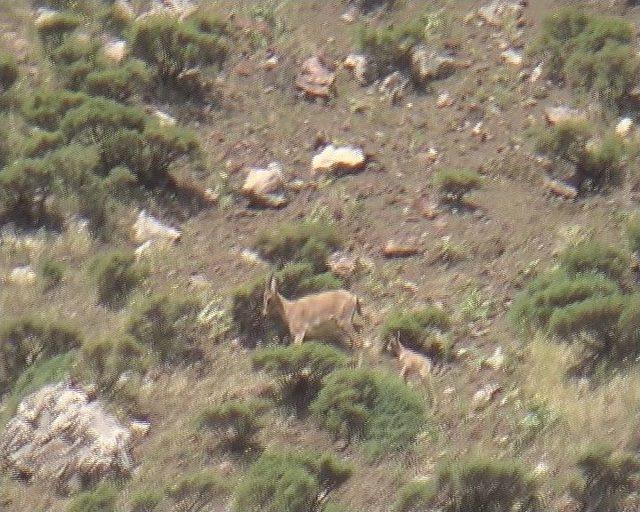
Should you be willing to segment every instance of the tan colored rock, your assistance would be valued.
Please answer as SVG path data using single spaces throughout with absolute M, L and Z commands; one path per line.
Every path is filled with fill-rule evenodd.
M 383 248 L 383 255 L 388 258 L 410 257 L 420 253 L 420 248 L 416 239 L 401 240 L 396 240 L 392 239 L 387 242 Z
M 524 11 L 523 6 L 519 3 L 506 0 L 495 0 L 490 3 L 479 8 L 477 12 L 477 16 L 486 23 L 495 27 L 500 28 L 504 25 L 507 20 L 516 20 L 520 18 Z
M 519 69 L 523 67 L 524 59 L 522 51 L 513 49 L 509 49 L 501 52 L 501 58 L 506 64 Z
M 241 193 L 256 205 L 274 208 L 278 208 L 286 205 L 288 201 L 285 195 L 285 183 L 281 165 L 277 163 L 273 162 L 268 165 L 266 169 L 256 168 L 251 168 L 241 189 Z
M 30 265 L 21 266 L 13 268 L 7 277 L 7 281 L 13 284 L 20 285 L 31 285 L 35 283 L 37 279 L 37 274 L 35 273 Z
M 352 71 L 355 79 L 360 85 L 367 86 L 373 79 L 371 66 L 366 56 L 361 54 L 350 54 L 345 59 L 343 63 L 344 67 Z
M 103 48 L 102 52 L 106 59 L 111 63 L 116 65 L 121 63 L 124 60 L 128 53 L 126 41 L 120 40 L 113 40 L 106 43 Z
M 152 241 L 165 244 L 173 244 L 179 241 L 181 237 L 181 233 L 176 229 L 170 227 L 162 223 L 157 219 L 142 210 L 139 214 L 137 219 L 132 228 L 133 232 L 133 238 L 135 242 L 143 244 L 148 241 Z
M 632 118 L 626 117 L 620 120 L 616 126 L 615 131 L 616 134 L 621 137 L 627 137 L 631 134 L 634 129 L 634 123 Z
M 356 172 L 364 169 L 366 162 L 366 156 L 361 148 L 353 146 L 341 146 L 339 147 L 329 144 L 319 153 L 313 157 L 311 166 L 313 175 L 316 176 L 321 174 L 344 173 Z
M 544 183 L 545 187 L 553 194 L 562 198 L 572 200 L 576 198 L 578 194 L 577 189 L 573 186 L 568 184 L 561 181 L 551 179 L 547 179 Z
M 503 368 L 505 363 L 505 357 L 503 352 L 502 347 L 498 346 L 495 350 L 492 356 L 489 357 L 482 361 L 481 365 L 495 370 L 499 370 Z
M 539 63 L 533 70 L 529 79 L 531 83 L 534 83 L 538 81 L 541 77 L 543 73 L 544 68 L 543 63 Z
M 336 252 L 331 254 L 327 262 L 327 265 L 329 269 L 335 276 L 343 278 L 348 278 L 355 274 L 358 267 L 358 258 L 350 254 L 343 252 Z
M 442 92 L 444 93 L 439 94 L 436 103 L 437 108 L 444 108 L 452 106 L 454 104 L 454 100 L 451 95 L 447 92 Z
M 500 386 L 496 384 L 491 383 L 486 385 L 480 389 L 473 395 L 471 403 L 472 408 L 477 411 L 485 408 L 494 400 L 497 395 L 501 390 Z
M 394 104 L 404 98 L 406 93 L 406 89 L 409 84 L 409 80 L 401 73 L 397 71 L 392 73 L 383 79 L 378 90 Z
M 433 80 L 442 79 L 447 77 L 454 73 L 457 69 L 470 67 L 471 61 L 460 61 L 450 56 L 430 51 L 423 45 L 418 45 L 412 50 L 411 59 L 411 69 L 414 79 L 423 84 Z
M 335 73 L 331 66 L 318 56 L 312 56 L 305 60 L 301 66 L 301 70 L 296 78 L 295 83 L 296 88 L 300 90 L 309 97 L 314 98 L 328 98 L 333 94 L 335 78 Z
M 168 114 L 159 110 L 155 109 L 152 111 L 152 115 L 159 121 L 160 126 L 165 127 L 175 126 L 177 122 L 175 118 Z
M 129 456 L 131 436 L 130 431 L 119 424 L 115 417 L 108 413 L 99 399 L 91 401 L 86 392 L 69 387 L 65 382 L 54 385 L 48 385 L 28 396 L 19 405 L 16 416 L 9 421 L 0 439 L 0 463 L 4 469 L 14 473 L 27 476 L 36 481 L 46 482 L 65 490 L 77 480 L 95 480 L 106 477 L 126 475 L 133 467 Z
M 129 426 L 129 430 L 133 441 L 138 441 L 147 436 L 151 426 L 150 422 L 144 421 L 135 420 L 130 422 Z
M 559 106 L 555 107 L 547 107 L 544 111 L 544 117 L 548 125 L 553 126 L 557 125 L 559 123 L 570 121 L 582 121 L 587 119 L 585 113 L 577 109 L 565 106 Z

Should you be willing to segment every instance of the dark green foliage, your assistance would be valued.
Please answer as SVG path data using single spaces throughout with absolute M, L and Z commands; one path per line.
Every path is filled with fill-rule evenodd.
M 38 32 L 46 44 L 55 46 L 61 44 L 66 34 L 76 29 L 82 22 L 82 17 L 69 11 L 47 13 L 46 18 L 42 18 L 37 25 Z
M 132 251 L 116 250 L 97 256 L 91 265 L 90 270 L 94 277 L 96 284 L 99 302 L 110 307 L 119 307 L 124 304 L 135 287 L 139 285 L 145 277 L 145 269 L 135 262 L 135 256 Z
M 107 483 L 103 483 L 98 485 L 95 489 L 83 492 L 74 497 L 66 508 L 66 512 L 116 512 L 116 503 L 118 495 L 118 490 L 113 484 Z
M 81 355 L 82 369 L 89 380 L 96 384 L 99 389 L 104 392 L 111 391 L 121 375 L 126 371 L 134 371 L 142 374 L 149 365 L 148 350 L 132 337 L 125 334 L 121 334 L 114 337 L 106 337 L 88 341 L 82 346 Z
M 585 158 L 586 144 L 592 136 L 592 131 L 590 126 L 586 121 L 580 120 L 567 120 L 558 123 L 539 132 L 535 141 L 535 147 L 537 151 L 546 155 L 566 161 L 577 166 Z
M 4 217 L 28 226 L 37 226 L 45 222 L 48 216 L 47 205 L 47 200 L 53 192 L 53 178 L 50 168 L 41 159 L 19 159 L 0 170 L 0 208 Z
M 178 510 L 186 510 L 194 512 L 208 509 L 212 502 L 222 501 L 222 498 L 230 493 L 230 485 L 228 481 L 213 470 L 206 469 L 198 472 L 189 473 L 183 476 L 173 485 L 166 492 L 179 506 Z
M 162 492 L 154 489 L 136 491 L 131 497 L 129 501 L 130 501 L 131 512 L 153 512 L 162 501 L 164 497 Z
M 24 155 L 28 158 L 36 158 L 45 156 L 47 153 L 60 147 L 64 141 L 61 133 L 57 131 L 53 132 L 36 129 L 29 136 L 25 141 L 24 146 Z
M 374 371 L 369 369 L 345 369 L 336 371 L 327 377 L 324 387 L 309 408 L 318 422 L 335 436 L 349 441 L 354 438 L 365 440 L 365 449 L 373 456 L 378 456 L 388 450 L 406 450 L 410 448 L 420 431 L 426 428 L 427 421 L 423 398 L 405 385 L 399 377 Z
M 575 276 L 582 273 L 594 273 L 603 275 L 609 279 L 621 281 L 628 275 L 630 267 L 630 261 L 628 253 L 616 247 L 606 245 L 594 240 L 588 240 L 575 245 L 567 249 L 561 256 L 560 266 L 571 276 Z
M 432 481 L 424 481 L 414 481 L 407 484 L 400 489 L 398 498 L 394 506 L 394 512 L 422 512 L 428 509 L 429 505 L 435 500 L 437 492 L 436 482 Z
M 319 499 L 343 484 L 351 476 L 351 468 L 331 454 L 319 454 L 307 452 L 274 452 L 265 452 L 251 467 L 236 491 L 236 498 L 233 510 L 237 512 L 319 512 L 324 510 L 324 500 Z
M 87 34 L 80 33 L 69 35 L 55 45 L 49 47 L 49 56 L 54 65 L 58 77 L 63 87 L 74 90 L 79 90 L 82 86 L 87 76 L 99 66 L 97 60 L 100 48 L 100 43 L 98 39 Z
M 157 295 L 145 299 L 135 304 L 127 324 L 127 330 L 134 338 L 157 354 L 160 359 L 165 362 L 177 362 L 196 359 L 201 355 L 198 346 L 198 331 L 197 316 L 200 310 L 198 301 L 191 298 L 176 298 L 165 295 Z
M 544 21 L 541 36 L 534 46 L 533 51 L 545 57 L 550 75 L 556 79 L 568 81 L 571 85 L 585 92 L 594 91 L 606 106 L 615 108 L 619 106 L 637 79 L 640 65 L 639 60 L 632 46 L 633 40 L 633 25 L 623 19 L 587 13 L 576 7 L 564 7 L 549 15 Z
M 304 221 L 299 223 L 285 223 L 259 234 L 254 246 L 263 257 L 277 266 L 281 267 L 290 262 L 306 262 L 312 265 L 314 272 L 322 272 L 326 270 L 326 261 L 331 252 L 339 248 L 342 241 L 335 227 L 323 222 Z
M 468 456 L 463 459 L 444 466 L 439 469 L 435 485 L 421 488 L 415 486 L 407 491 L 403 500 L 398 503 L 397 510 L 404 512 L 427 510 L 429 506 L 445 512 L 510 512 L 515 509 L 525 511 L 534 511 L 537 503 L 536 486 L 518 462 L 478 456 Z
M 477 172 L 463 169 L 451 169 L 439 171 L 435 174 L 433 180 L 435 186 L 442 195 L 444 199 L 458 205 L 463 202 L 463 197 L 468 193 L 481 187 L 482 182 L 482 178 Z
M 609 295 L 592 297 L 555 310 L 551 315 L 548 323 L 550 332 L 562 337 L 567 338 L 582 333 L 594 334 L 601 338 L 615 337 L 615 328 L 618 319 L 625 306 L 625 298 L 620 295 Z
M 592 446 L 577 459 L 577 465 L 582 475 L 583 480 L 582 485 L 575 488 L 573 492 L 574 496 L 579 502 L 582 510 L 586 512 L 615 512 L 623 509 L 622 501 L 634 490 L 637 477 L 640 470 L 640 464 L 636 455 L 631 453 L 615 453 L 611 448 L 604 446 Z
M 62 262 L 52 259 L 46 259 L 42 264 L 40 268 L 40 274 L 42 281 L 44 290 L 47 291 L 59 285 L 64 277 L 66 267 Z
M 219 405 L 206 407 L 198 416 L 197 421 L 199 428 L 214 431 L 226 446 L 235 452 L 243 452 L 255 446 L 255 437 L 263 426 L 262 416 L 269 408 L 269 403 L 263 400 L 254 399 L 247 401 L 232 400 Z
M 335 370 L 346 367 L 349 361 L 347 356 L 336 348 L 325 344 L 307 342 L 299 346 L 274 347 L 258 350 L 252 354 L 252 360 L 254 367 L 264 370 L 275 378 L 278 383 L 280 399 L 284 404 L 295 406 L 298 411 L 303 411 L 319 392 L 325 377 Z
M 24 104 L 23 109 L 23 114 L 26 120 L 45 130 L 57 130 L 62 119 L 66 113 L 68 111 L 79 106 L 89 98 L 82 93 L 65 90 L 57 90 L 53 91 L 43 90 L 39 90 L 34 92 Z
M 628 223 L 626 228 L 626 232 L 627 238 L 631 252 L 637 254 L 635 255 L 640 255 L 640 217 L 633 217 Z
M 119 101 L 123 101 L 128 99 L 135 94 L 141 93 L 149 86 L 151 79 L 150 71 L 143 62 L 136 60 L 131 60 L 120 66 L 91 71 L 86 77 L 84 84 L 84 88 L 89 95 L 97 96 L 101 96 Z
M 0 394 L 4 393 L 20 374 L 29 366 L 40 360 L 68 352 L 73 349 L 78 348 L 81 344 L 81 335 L 75 328 L 63 322 L 55 321 L 46 317 L 25 317 L 18 319 L 5 321 L 0 328 Z
M 201 19 L 182 21 L 175 17 L 159 14 L 146 17 L 136 22 L 132 29 L 130 39 L 133 50 L 138 56 L 154 66 L 160 78 L 178 84 L 182 73 L 193 68 L 215 64 L 221 66 L 225 59 L 229 48 L 223 24 L 213 23 L 209 24 Z
M 0 95 L 9 89 L 16 81 L 18 77 L 18 67 L 14 57 L 6 53 L 0 52 Z
M 418 310 L 410 311 L 395 311 L 390 314 L 382 329 L 382 339 L 388 341 L 397 337 L 404 346 L 417 350 L 429 352 L 433 355 L 444 355 L 441 353 L 431 353 L 438 352 L 438 347 L 432 347 L 430 343 L 431 339 L 430 335 L 434 332 L 443 333 L 447 332 L 451 326 L 451 321 L 448 314 L 440 308 L 433 306 L 429 306 Z

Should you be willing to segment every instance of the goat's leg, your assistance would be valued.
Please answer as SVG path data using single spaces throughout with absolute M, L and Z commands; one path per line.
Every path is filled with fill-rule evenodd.
M 408 379 L 408 368 L 407 366 L 403 366 L 400 371 L 400 375 L 406 384 Z
M 294 334 L 294 339 L 293 344 L 296 345 L 300 345 L 302 344 L 306 333 L 304 332 L 306 331 L 302 331 Z

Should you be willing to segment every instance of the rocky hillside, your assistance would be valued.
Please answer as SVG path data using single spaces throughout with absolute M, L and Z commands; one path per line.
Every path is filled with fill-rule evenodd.
M 640 372 L 640 195 L 640 98 L 639 7 L 625 1 L 409 0 L 166 0 L 0 0 L 0 474 L 0 511 L 461 512 L 482 511 L 629 512 L 640 508 Z

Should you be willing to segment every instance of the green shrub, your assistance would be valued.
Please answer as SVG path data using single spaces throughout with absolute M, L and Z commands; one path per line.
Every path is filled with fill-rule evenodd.
M 431 346 L 432 335 L 434 331 L 438 334 L 446 333 L 451 327 L 451 321 L 448 314 L 440 308 L 433 306 L 428 306 L 418 310 L 410 311 L 395 311 L 390 314 L 382 329 L 382 339 L 388 341 L 397 337 L 403 345 L 418 350 L 428 352 L 432 355 L 442 356 L 444 347 Z
M 306 262 L 312 265 L 314 272 L 322 272 L 327 270 L 326 261 L 331 252 L 335 251 L 341 246 L 342 240 L 334 226 L 321 221 L 305 221 L 298 223 L 285 223 L 259 234 L 254 245 L 257 251 L 267 260 L 279 267 L 292 262 Z
M 613 280 L 624 280 L 628 275 L 630 267 L 630 259 L 628 253 L 616 247 L 606 245 L 594 240 L 588 240 L 567 248 L 560 258 L 560 266 L 571 276 L 583 273 L 592 273 L 601 274 Z
M 578 500 L 582 510 L 596 510 L 600 512 L 615 512 L 623 509 L 622 501 L 635 489 L 635 484 L 640 468 L 640 464 L 636 455 L 629 453 L 615 453 L 611 448 L 604 446 L 593 446 L 578 457 L 577 464 L 583 479 L 582 485 L 576 487 L 573 491 L 574 498 Z
M 510 512 L 514 510 L 535 511 L 537 502 L 536 487 L 532 479 L 516 461 L 500 460 L 477 456 L 468 456 L 463 459 L 442 467 L 438 471 L 435 483 L 432 488 L 413 489 L 413 494 L 406 493 L 407 501 L 398 503 L 398 510 L 405 512 L 416 510 L 425 510 L 428 504 L 446 512 L 475 512 L 479 511 L 502 512 Z M 423 504 L 425 508 L 412 508 Z M 408 506 L 401 508 L 403 504 Z
M 354 438 L 365 441 L 365 449 L 373 456 L 378 456 L 385 451 L 396 450 L 406 450 L 411 447 L 417 436 L 425 427 L 427 421 L 423 398 L 406 386 L 400 378 L 394 375 L 381 373 L 368 369 L 346 369 L 335 371 L 327 377 L 324 385 L 317 398 L 312 402 L 310 409 L 317 421 L 337 438 L 344 438 L 348 443 Z
M 280 399 L 282 403 L 295 406 L 298 411 L 303 411 L 319 392 L 326 376 L 337 369 L 344 368 L 348 365 L 348 357 L 337 349 L 329 345 L 311 342 L 307 342 L 299 346 L 274 347 L 258 350 L 252 354 L 252 360 L 254 367 L 264 370 L 275 378 L 278 384 Z
M 130 60 L 121 66 L 111 67 L 104 69 L 94 70 L 87 75 L 84 83 L 84 88 L 86 92 L 93 96 L 101 96 L 119 101 L 125 101 L 135 94 L 143 92 L 149 85 L 151 81 L 151 76 L 149 70 L 143 62 L 136 60 Z
M 122 374 L 126 372 L 134 372 L 143 373 L 149 365 L 148 351 L 133 337 L 123 334 L 118 334 L 114 337 L 105 337 L 88 341 L 83 344 L 81 351 L 81 363 L 86 377 L 94 383 L 102 392 L 110 392 Z
M 221 25 L 204 26 L 201 22 L 181 21 L 176 17 L 159 14 L 146 17 L 136 22 L 133 26 L 130 39 L 133 52 L 138 56 L 154 66 L 159 76 L 163 80 L 178 84 L 182 73 L 190 69 L 214 64 L 221 66 L 225 59 L 228 51 L 227 37 Z
M 544 20 L 540 39 L 533 45 L 533 51 L 545 59 L 550 75 L 555 79 L 566 80 L 573 86 L 586 92 L 593 91 L 607 107 L 618 107 L 638 78 L 639 60 L 632 46 L 634 33 L 632 24 L 623 19 L 587 13 L 576 7 L 565 7 L 554 12 Z
M 118 495 L 118 490 L 113 484 L 107 483 L 103 483 L 98 485 L 95 489 L 83 492 L 74 497 L 66 508 L 66 512 L 116 512 L 116 503 Z
M 135 492 L 130 499 L 130 508 L 131 512 L 153 512 L 162 501 L 164 497 L 163 492 L 153 489 L 148 489 Z
M 37 29 L 44 42 L 52 46 L 61 44 L 66 34 L 70 33 L 78 27 L 82 22 L 82 17 L 74 13 L 67 11 L 51 12 L 37 24 Z
M 32 158 L 43 157 L 49 152 L 59 148 L 63 142 L 63 138 L 61 133 L 56 131 L 52 132 L 36 129 L 29 136 L 25 141 L 24 146 L 24 155 L 28 158 Z
M 255 446 L 255 437 L 264 425 L 261 417 L 269 408 L 269 403 L 263 400 L 254 399 L 249 401 L 232 400 L 215 406 L 209 406 L 199 413 L 197 420 L 199 428 L 214 431 L 224 444 L 233 451 L 242 452 L 249 450 Z
M 631 252 L 637 255 L 640 255 L 640 217 L 634 216 L 628 223 L 626 227 L 626 235 L 629 245 Z
M 623 296 L 617 295 L 594 297 L 575 303 L 554 311 L 549 318 L 549 331 L 567 339 L 582 333 L 592 334 L 605 339 L 615 336 L 615 326 L 625 306 L 625 300 Z
M 195 512 L 208 509 L 212 502 L 217 502 L 230 493 L 230 486 L 228 481 L 213 470 L 206 469 L 198 472 L 189 473 L 181 477 L 175 484 L 168 488 L 167 493 L 179 506 L 179 510 L 186 510 Z
M 201 357 L 198 341 L 199 331 L 197 317 L 200 310 L 200 306 L 197 300 L 190 298 L 175 298 L 164 295 L 155 295 L 135 303 L 127 324 L 127 330 L 134 338 L 157 354 L 162 362 L 179 362 L 185 360 L 192 360 Z
M 42 264 L 40 268 L 40 274 L 43 284 L 43 288 L 48 291 L 60 284 L 65 274 L 66 266 L 61 262 L 51 259 L 46 259 Z
M 343 484 L 351 476 L 351 468 L 332 455 L 306 452 L 295 452 L 279 451 L 277 452 L 265 452 L 251 467 L 237 488 L 234 510 L 238 512 L 318 512 L 322 510 L 325 496 Z
M 19 159 L 0 170 L 0 208 L 4 217 L 24 225 L 36 227 L 40 225 L 46 221 L 50 213 L 47 207 L 47 201 L 53 192 L 54 180 L 50 169 L 42 159 Z
M 146 270 L 135 262 L 135 256 L 132 251 L 116 250 L 100 255 L 95 258 L 90 267 L 90 271 L 93 275 L 96 283 L 98 298 L 99 302 L 110 307 L 118 307 L 124 304 L 133 290 L 141 283 L 146 276 Z
M 53 357 L 79 347 L 81 343 L 81 336 L 75 328 L 65 323 L 56 321 L 46 317 L 36 317 L 32 316 L 13 320 L 7 320 L 0 327 L 0 394 L 4 393 L 21 373 L 29 366 L 43 359 Z
M 435 482 L 431 481 L 414 481 L 407 484 L 401 488 L 393 510 L 396 512 L 421 512 L 428 509 L 429 505 L 435 500 L 437 492 Z
M 457 204 L 463 203 L 463 199 L 466 194 L 476 189 L 480 188 L 482 182 L 482 178 L 477 172 L 463 169 L 451 169 L 437 172 L 434 176 L 433 181 L 436 187 L 445 200 Z
M 0 94 L 8 90 L 16 81 L 18 77 L 18 67 L 14 57 L 6 53 L 0 52 Z
M 45 130 L 57 130 L 66 112 L 79 106 L 89 98 L 84 93 L 74 92 L 66 90 L 36 90 L 25 102 L 23 106 L 23 114 L 26 120 Z
M 84 33 L 75 33 L 65 37 L 55 45 L 49 47 L 49 56 L 55 67 L 56 75 L 62 87 L 74 90 L 79 90 L 85 82 L 87 75 L 100 67 L 97 61 L 101 45 L 99 40 L 96 38 Z
M 587 121 L 581 120 L 569 120 L 562 121 L 552 126 L 539 131 L 536 135 L 535 146 L 535 150 L 541 153 L 570 163 L 579 168 L 581 162 L 585 159 L 586 146 L 592 135 L 592 130 Z

